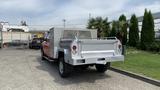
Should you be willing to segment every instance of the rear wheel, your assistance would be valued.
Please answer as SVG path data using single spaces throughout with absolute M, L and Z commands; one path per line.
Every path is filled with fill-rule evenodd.
M 96 64 L 96 68 L 98 72 L 103 73 L 106 71 L 107 71 L 107 70 L 110 66 L 110 62 L 107 62 L 105 65 L 101 64 Z
M 68 77 L 70 73 L 69 66 L 68 64 L 64 62 L 64 57 L 60 57 L 59 60 L 59 73 L 62 78 Z
M 29 45 L 29 49 L 32 49 L 32 47 L 33 46 Z
M 88 69 L 89 65 L 85 65 L 81 66 L 81 69 L 84 70 Z

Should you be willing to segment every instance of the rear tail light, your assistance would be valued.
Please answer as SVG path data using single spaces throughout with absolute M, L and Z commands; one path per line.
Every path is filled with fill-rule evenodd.
M 122 54 L 122 45 L 120 44 L 118 44 L 118 50 L 119 54 Z
M 76 45 L 72 45 L 71 48 L 72 54 L 77 54 L 78 48 L 78 46 Z
M 120 41 L 119 40 L 117 45 L 118 51 L 119 52 L 117 53 L 122 54 L 122 45 Z
M 71 51 L 73 55 L 78 55 L 79 47 L 78 41 L 76 40 L 75 39 L 72 43 L 70 49 L 71 47 Z
M 73 45 L 72 48 L 73 51 L 76 51 L 77 47 L 78 46 Z
M 119 44 L 118 47 L 120 50 L 122 47 L 122 45 Z

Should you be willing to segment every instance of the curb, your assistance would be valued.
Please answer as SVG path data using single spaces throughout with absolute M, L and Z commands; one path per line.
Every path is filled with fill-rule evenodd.
M 160 81 L 158 80 L 153 79 L 148 77 L 146 77 L 142 75 L 136 74 L 128 71 L 122 70 L 116 68 L 110 67 L 109 69 L 116 72 L 129 76 L 133 78 L 135 78 L 148 83 L 155 85 L 160 87 Z

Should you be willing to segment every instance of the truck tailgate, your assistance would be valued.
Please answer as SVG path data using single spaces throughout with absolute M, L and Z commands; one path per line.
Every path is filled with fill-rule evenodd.
M 99 58 L 106 57 L 110 57 L 116 54 L 117 54 L 117 45 L 118 41 L 116 40 L 82 40 L 80 46 L 81 44 L 80 48 L 81 46 L 81 53 L 82 57 L 86 58 L 90 58 L 99 57 Z

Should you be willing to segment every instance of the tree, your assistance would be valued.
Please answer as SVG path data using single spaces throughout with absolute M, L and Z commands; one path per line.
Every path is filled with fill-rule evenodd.
M 94 28 L 97 29 L 97 37 L 100 38 L 101 38 L 102 28 L 103 24 L 103 20 L 102 17 L 96 17 L 95 20 L 95 24 Z
M 148 35 L 147 31 L 148 25 L 147 27 L 148 23 L 147 19 L 148 17 L 148 13 L 146 8 L 144 13 L 142 25 L 141 36 L 141 49 L 145 49 L 145 44 L 147 41 L 146 40 L 148 36 L 147 33 Z
M 151 11 L 149 11 L 148 16 L 148 23 L 149 29 L 148 27 L 149 32 L 150 33 L 148 33 L 150 38 L 149 41 L 150 43 L 154 42 L 155 38 L 154 24 L 154 21 Z
M 90 29 L 97 29 L 97 37 L 100 38 L 102 30 L 102 25 L 103 27 L 102 22 L 103 22 L 102 17 L 97 17 L 95 18 L 91 18 L 88 23 L 88 26 L 86 26 Z
M 135 14 L 133 14 L 130 20 L 129 33 L 129 45 L 135 47 L 138 45 L 139 41 L 139 33 L 138 24 L 138 20 Z
M 117 31 L 117 23 L 118 22 L 114 21 L 112 23 L 112 28 L 110 33 L 110 37 L 116 37 Z
M 141 37 L 141 48 L 142 50 L 146 50 L 147 49 L 147 45 L 151 44 L 154 40 L 155 36 L 154 27 L 154 22 L 153 17 L 150 10 L 149 13 L 146 8 L 145 11 L 142 24 Z
M 92 19 L 89 19 L 87 27 L 89 29 L 94 29 L 95 27 L 94 28 L 95 24 L 95 20 L 96 22 L 95 18 L 90 18 Z
M 102 23 L 103 23 L 101 35 L 103 37 L 108 37 L 109 35 L 110 30 L 111 31 L 110 27 L 110 23 L 108 22 L 108 18 L 105 18 Z
M 99 38 L 108 36 L 108 35 L 110 28 L 108 21 L 108 18 L 103 19 L 102 17 L 97 17 L 95 18 L 91 18 L 88 23 L 87 28 L 90 29 L 97 29 L 97 37 Z
M 122 14 L 119 18 L 119 29 L 117 34 L 118 34 L 119 39 L 121 39 L 123 45 L 126 45 L 127 41 L 127 23 L 126 16 Z
M 119 21 L 126 21 L 126 17 L 123 13 L 119 18 Z

